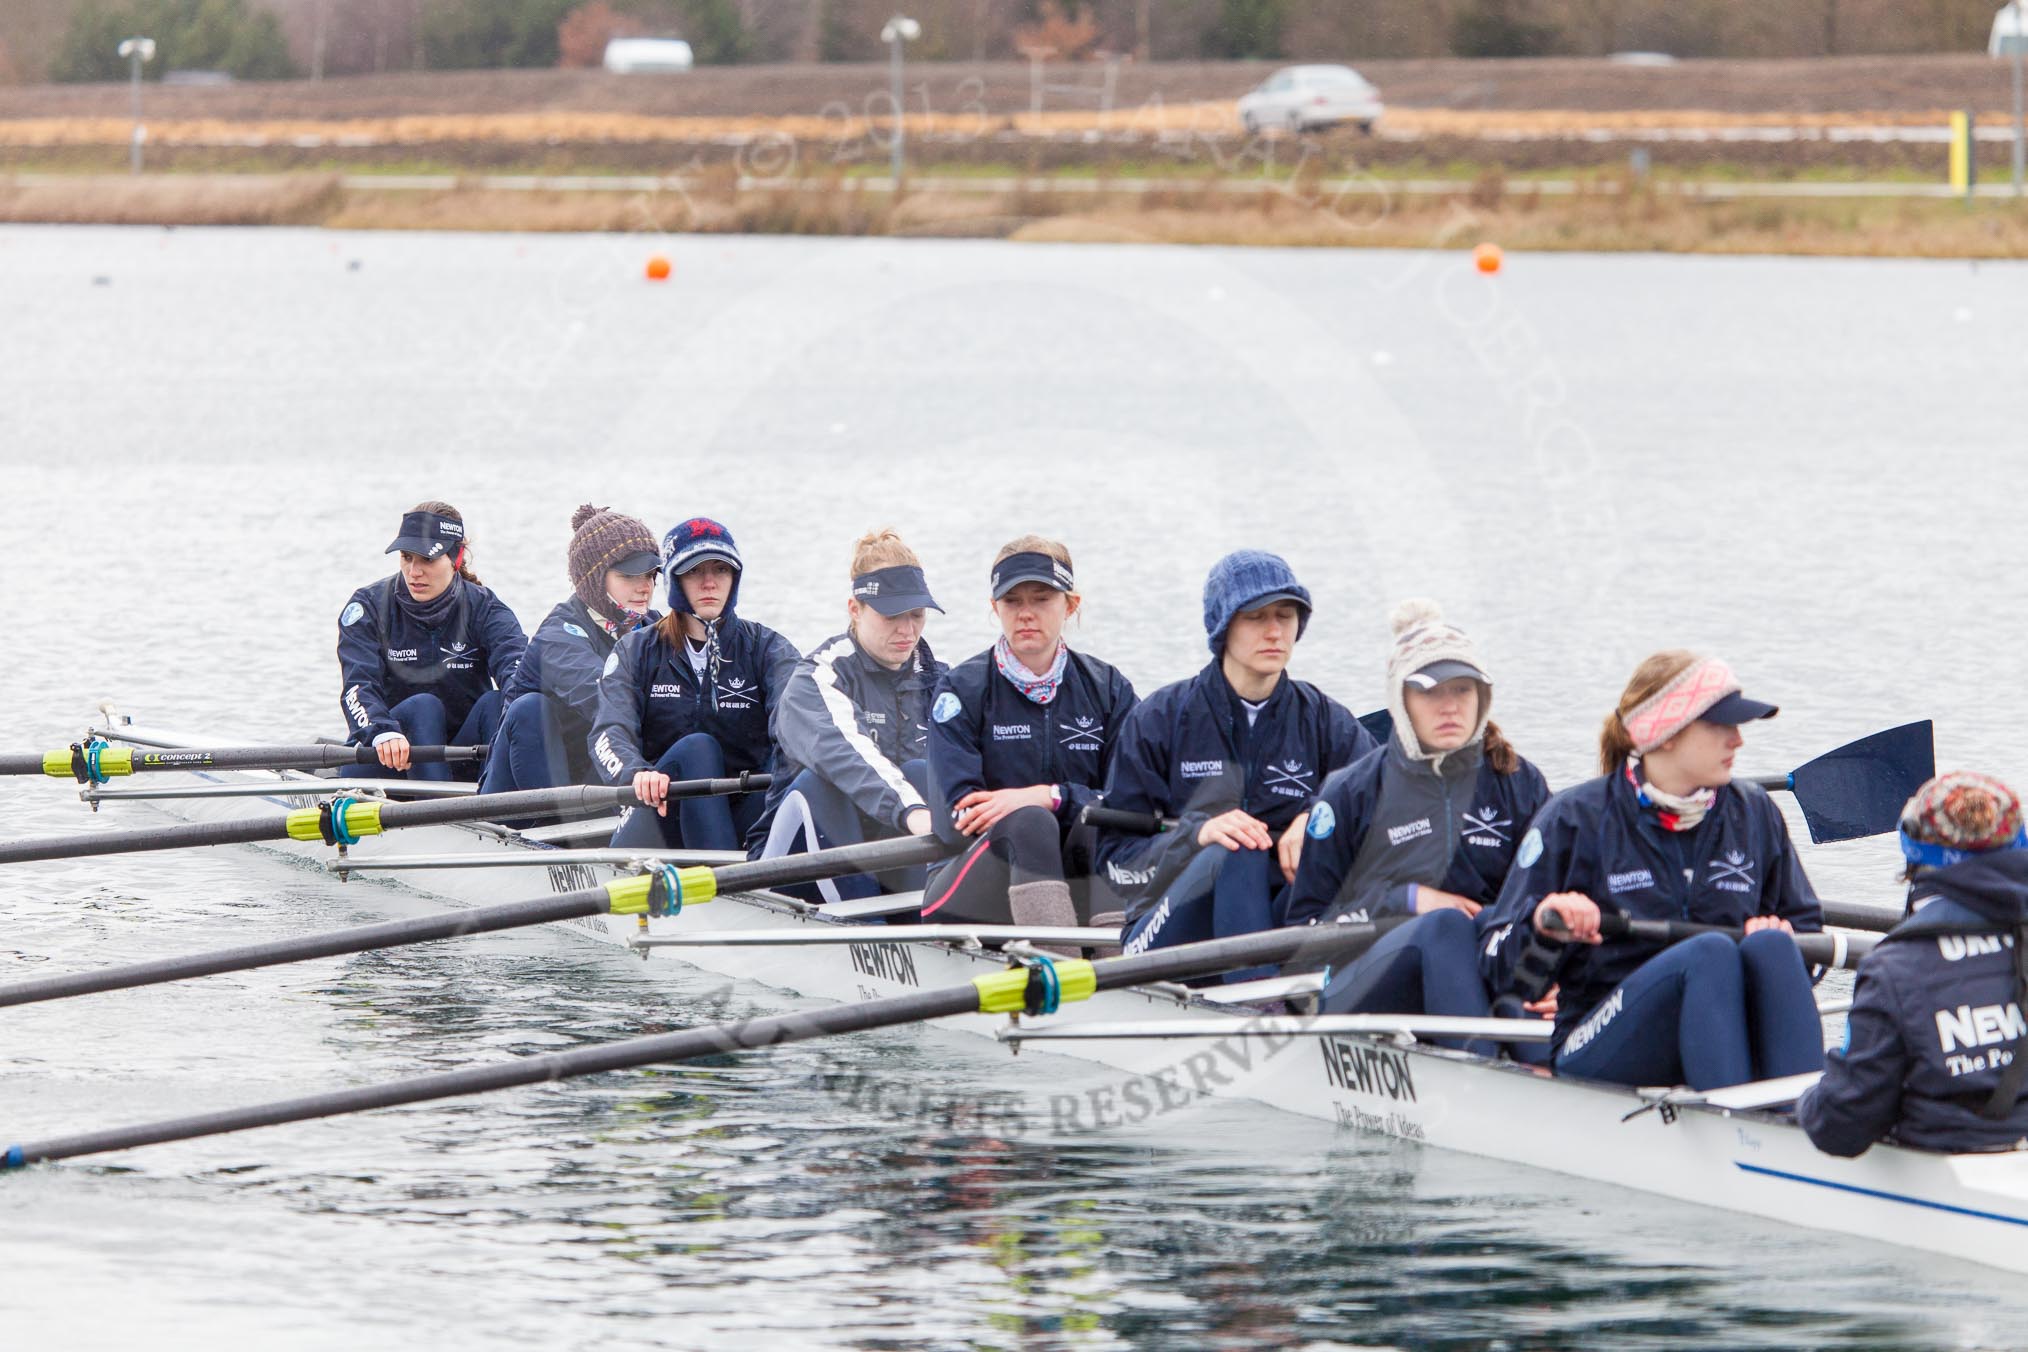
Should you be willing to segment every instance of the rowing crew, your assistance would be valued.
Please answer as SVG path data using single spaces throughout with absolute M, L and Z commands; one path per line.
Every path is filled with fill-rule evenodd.
M 400 773 L 411 742 L 491 742 L 486 791 L 578 780 L 589 767 L 642 799 L 614 842 L 777 855 L 890 835 L 939 833 L 965 849 L 936 871 L 822 884 L 823 899 L 923 888 L 925 916 L 1034 925 L 1120 922 L 1129 953 L 1290 924 L 1402 919 L 1377 945 L 1326 982 L 1328 1012 L 1555 1015 L 1547 1061 L 1562 1075 L 1708 1089 L 1825 1065 L 1812 981 L 1788 933 L 1821 929 L 1821 909 L 1778 811 L 1761 788 L 1732 778 L 1742 725 L 1775 715 L 1716 658 L 1664 651 L 1642 662 L 1603 728 L 1599 777 L 1555 795 L 1489 719 L 1494 682 L 1469 638 L 1423 601 L 1397 609 L 1387 675 L 1393 730 L 1382 749 L 1344 706 L 1286 670 L 1313 611 L 1310 594 L 1278 556 L 1243 550 L 1214 565 L 1203 592 L 1209 665 L 1141 701 L 1117 669 L 1069 648 L 1062 631 L 1080 602 L 1068 549 L 1032 535 L 999 550 L 988 587 L 1002 637 L 955 670 L 936 660 L 922 636 L 933 600 L 919 558 L 890 530 L 855 545 L 845 631 L 799 659 L 781 634 L 734 614 L 744 562 L 724 525 L 696 517 L 656 540 L 636 518 L 580 508 L 567 557 L 574 592 L 527 642 L 509 610 L 471 575 L 463 519 L 444 503 L 425 503 L 402 519 L 399 574 L 356 592 L 341 617 L 339 648 L 351 736 Z M 1932 1148 L 1991 1149 L 2026 1137 L 2017 934 L 2028 889 L 2017 805 L 2004 843 L 1953 825 L 1965 795 L 1903 819 L 1916 917 L 1899 929 L 1936 939 L 1938 962 L 1918 943 L 1888 944 L 1861 972 L 1851 1043 L 1801 1110 L 1825 1147 L 1855 1152 L 1880 1133 Z M 1709 935 L 1662 950 L 1600 934 L 1601 911 L 1741 928 L 1743 941 Z M 670 780 L 770 771 L 769 792 L 668 803 Z M 1080 825 L 1082 808 L 1097 803 L 1176 824 L 1160 833 Z M 1934 1005 L 1934 1037 L 1912 1036 L 1903 1011 Z M 1883 1111 L 1881 1084 L 1898 1072 L 1901 1100 Z M 663 570 L 669 613 L 649 608 Z

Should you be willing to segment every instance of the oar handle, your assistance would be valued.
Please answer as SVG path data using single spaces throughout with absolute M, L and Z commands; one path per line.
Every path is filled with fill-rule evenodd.
M 710 868 L 718 893 L 759 889 L 812 882 L 851 874 L 874 873 L 929 864 L 957 853 L 964 847 L 947 843 L 932 835 L 884 840 Z
M 670 782 L 667 793 L 670 798 L 690 798 L 733 795 L 767 790 L 773 782 L 773 775 L 762 772 L 743 772 L 736 776 Z
M 1081 811 L 1079 819 L 1083 824 L 1106 829 L 1145 835 L 1161 834 L 1176 827 L 1177 819 L 1156 814 L 1130 811 L 1096 805 L 1088 805 Z
M 1603 936 L 1668 946 L 1707 934 L 1717 934 L 1736 940 L 1745 937 L 1744 929 L 1687 922 L 1636 919 L 1616 912 L 1601 911 L 1600 931 Z M 1791 935 L 1805 960 L 1819 966 L 1851 967 L 1871 949 L 1877 941 L 1870 937 L 1798 932 Z M 1558 914 L 1551 911 L 1545 919 L 1551 928 L 1560 928 Z

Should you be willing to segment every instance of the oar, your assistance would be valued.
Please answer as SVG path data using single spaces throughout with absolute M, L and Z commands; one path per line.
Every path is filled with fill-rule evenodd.
M 372 747 L 337 745 L 231 747 L 212 750 L 151 750 L 87 741 L 49 752 L 0 755 L 0 775 L 45 775 L 58 778 L 74 778 L 80 783 L 99 783 L 115 777 L 153 771 L 224 770 L 306 770 L 380 764 Z M 409 755 L 412 764 L 482 762 L 489 749 L 484 745 L 468 746 L 412 746 Z
M 671 914 L 725 892 L 757 889 L 921 864 L 954 851 L 934 837 L 909 837 L 712 868 L 662 869 L 592 887 L 529 900 L 468 909 L 78 973 L 52 975 L 0 986 L 0 1006 L 29 1004 L 87 994 L 168 983 L 193 978 L 605 914 Z
M 1784 775 L 1753 777 L 1751 781 L 1765 790 L 1793 792 L 1815 843 L 1830 843 L 1882 834 L 1896 830 L 1903 805 L 1934 772 L 1933 723 L 1925 720 L 1876 733 L 1833 750 Z M 1083 810 L 1079 819 L 1089 824 L 1131 833 L 1154 834 L 1173 829 L 1176 818 L 1093 805 Z
M 560 813 L 590 812 L 638 801 L 632 786 L 608 787 L 576 786 L 406 803 L 350 798 L 339 786 L 320 783 L 299 790 L 334 795 L 316 806 L 250 820 L 178 824 L 122 831 L 108 831 L 0 842 L 0 864 L 288 839 L 346 845 L 364 837 L 406 827 Z M 278 794 L 296 791 L 294 785 L 276 785 Z M 730 780 L 694 782 L 735 784 Z
M 1606 937 L 1630 939 L 1665 947 L 1704 934 L 1719 934 L 1735 939 L 1744 938 L 1744 929 L 1686 922 L 1637 919 L 1609 911 L 1601 911 L 1599 932 Z M 1806 961 L 1818 966 L 1853 968 L 1879 941 L 1870 937 L 1830 933 L 1798 933 L 1791 936 Z M 1550 911 L 1544 922 L 1553 930 L 1561 930 L 1560 915 Z
M 1821 843 L 1854 839 L 1895 831 L 1905 802 L 1935 773 L 1932 721 L 1923 720 L 1882 731 L 1839 747 L 1782 776 L 1756 777 L 1753 782 L 1770 791 L 1788 790 L 1794 794 L 1814 842 Z
M 1106 960 L 1059 959 L 1009 968 L 957 986 L 615 1042 L 609 1044 L 121 1128 L 96 1131 L 10 1146 L 0 1153 L 0 1167 L 15 1168 L 36 1163 L 583 1076 L 971 1014 L 1055 1013 L 1059 1004 L 1087 999 L 1097 991 L 1160 981 L 1173 981 L 1297 959 L 1329 962 L 1371 943 L 1378 931 L 1373 926 L 1329 925 L 1294 928 L 1180 946 Z

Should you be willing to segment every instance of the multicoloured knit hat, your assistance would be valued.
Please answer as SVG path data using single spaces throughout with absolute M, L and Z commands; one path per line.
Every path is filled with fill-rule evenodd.
M 1946 867 L 1979 853 L 2028 847 L 2020 803 L 2014 792 L 1998 779 L 1974 772 L 1957 771 L 1937 776 L 1925 783 L 1905 805 L 1899 823 L 1902 851 L 1909 864 L 1930 868 Z
M 638 577 L 658 570 L 662 560 L 655 538 L 641 520 L 584 503 L 572 515 L 573 536 L 568 549 L 569 576 L 576 597 L 597 615 L 616 623 L 626 618 L 607 594 L 605 583 L 606 572 L 613 569 Z
M 1397 605 L 1389 617 L 1394 639 L 1387 666 L 1387 697 L 1395 731 L 1410 759 L 1440 760 L 1440 755 L 1423 749 L 1406 710 L 1405 687 L 1412 684 L 1425 691 L 1456 677 L 1469 677 L 1481 685 L 1477 724 L 1466 746 L 1480 741 L 1490 714 L 1492 680 L 1479 659 L 1472 641 L 1463 631 L 1444 621 L 1438 603 L 1427 599 L 1412 599 Z

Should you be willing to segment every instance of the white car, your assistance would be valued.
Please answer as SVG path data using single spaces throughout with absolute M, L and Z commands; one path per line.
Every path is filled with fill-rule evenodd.
M 676 73 L 690 70 L 695 62 L 690 43 L 682 40 L 650 38 L 616 38 L 609 41 L 604 51 L 603 64 L 606 71 L 614 73 Z
M 1249 134 L 1273 127 L 1297 132 L 1345 123 L 1356 123 L 1369 134 L 1384 111 L 1377 89 L 1355 71 L 1343 65 L 1309 65 L 1281 69 L 1239 100 L 1237 108 L 1242 124 Z

